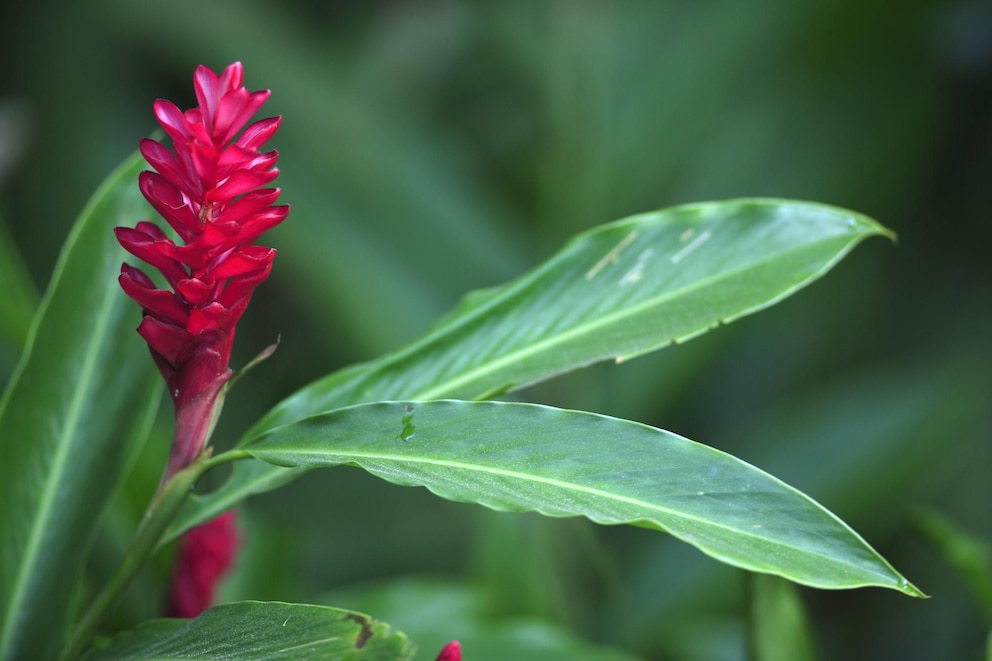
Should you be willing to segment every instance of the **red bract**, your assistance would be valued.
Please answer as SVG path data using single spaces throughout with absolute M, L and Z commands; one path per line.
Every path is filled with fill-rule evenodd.
M 168 386 L 176 409 L 176 434 L 165 478 L 195 460 L 203 449 L 219 409 L 223 388 L 232 375 L 229 364 L 236 323 L 244 312 L 255 288 L 268 276 L 276 250 L 252 244 L 265 231 L 283 221 L 290 207 L 273 205 L 280 193 L 279 188 L 264 188 L 277 177 L 277 151 L 260 152 L 260 148 L 277 131 L 281 117 L 260 120 L 241 130 L 269 97 L 270 91 L 249 92 L 242 84 L 243 66 L 234 62 L 219 75 L 202 65 L 195 71 L 194 86 L 199 106 L 184 112 L 168 100 L 155 101 L 155 116 L 172 141 L 173 150 L 149 138 L 140 142 L 141 153 L 155 171 L 140 173 L 139 184 L 142 194 L 178 235 L 182 244 L 177 244 L 156 224 L 140 221 L 135 228 L 116 228 L 116 236 L 125 249 L 161 272 L 170 289 L 159 289 L 144 272 L 124 263 L 119 280 L 124 291 L 142 306 L 145 313 L 137 332 L 145 339 Z
M 173 573 L 172 587 L 169 599 L 168 617 L 191 618 L 197 617 L 214 603 L 217 588 L 222 577 L 230 570 L 241 542 L 236 526 L 234 511 L 230 511 L 189 531 L 183 538 Z

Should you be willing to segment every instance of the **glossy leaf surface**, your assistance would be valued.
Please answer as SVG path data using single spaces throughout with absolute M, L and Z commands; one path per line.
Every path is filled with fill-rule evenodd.
M 0 658 L 49 658 L 62 636 L 72 593 L 96 525 L 130 454 L 129 448 L 156 408 L 160 393 L 159 378 L 135 329 L 141 314 L 117 286 L 117 275 L 125 254 L 114 239 L 113 226 L 132 223 L 148 209 L 136 188 L 142 161 L 133 157 L 104 183 L 82 213 L 66 243 L 28 339 L 23 357 L 0 403 L 0 519 L 3 523 L 0 551 Z
M 442 398 L 483 399 L 606 359 L 625 359 L 689 338 L 778 301 L 823 274 L 861 240 L 888 231 L 863 215 L 823 205 L 779 200 L 748 199 L 683 206 L 629 218 L 579 235 L 546 263 L 508 285 L 472 293 L 423 340 L 380 360 L 339 371 L 306 387 L 278 405 L 246 434 L 245 440 L 277 426 L 332 409 L 379 400 Z M 248 495 L 274 488 L 295 476 L 269 467 L 241 463 L 220 490 L 190 502 L 169 534 L 170 538 L 236 504 Z
M 257 437 L 243 448 L 255 457 L 282 466 L 313 468 L 354 464 L 388 481 L 405 486 L 424 486 L 448 500 L 478 503 L 496 510 L 531 511 L 554 517 L 584 516 L 599 524 L 633 524 L 665 531 L 723 562 L 749 570 L 779 575 L 794 581 L 821 588 L 888 587 L 916 596 L 923 596 L 846 525 L 814 501 L 775 478 L 727 454 L 659 429 L 610 417 L 529 404 L 446 400 L 426 403 L 398 402 L 362 405 L 308 418 Z
M 363 369 L 334 374 L 306 387 L 276 407 L 255 428 L 255 432 L 333 408 L 371 401 L 398 398 L 432 399 L 446 397 L 477 399 L 516 389 L 601 360 L 624 360 L 687 339 L 773 304 L 823 274 L 861 240 L 887 231 L 860 214 L 818 204 L 757 199 L 689 205 L 636 216 L 580 234 L 547 262 L 507 286 L 470 294 L 440 326 L 420 341 Z
M 214 607 L 193 620 L 151 620 L 114 638 L 110 644 L 87 656 L 87 661 L 157 659 L 245 660 L 262 659 L 271 660 L 342 659 L 396 661 L 412 658 L 414 647 L 404 634 L 389 630 L 389 626 L 362 614 L 328 607 L 274 602 L 239 602 Z

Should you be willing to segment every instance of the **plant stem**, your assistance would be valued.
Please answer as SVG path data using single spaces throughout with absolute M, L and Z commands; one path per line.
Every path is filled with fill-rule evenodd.
M 116 604 L 133 577 L 156 548 L 161 537 L 185 501 L 194 485 L 205 472 L 218 464 L 247 457 L 247 452 L 231 451 L 211 458 L 206 452 L 201 458 L 175 473 L 169 480 L 161 485 L 152 500 L 116 572 L 91 605 L 77 626 L 72 636 L 59 658 L 60 661 L 68 661 L 78 658 L 85 650 L 101 621 Z

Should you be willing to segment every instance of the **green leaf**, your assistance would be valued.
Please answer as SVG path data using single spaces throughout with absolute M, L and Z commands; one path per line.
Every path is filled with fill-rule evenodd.
M 773 574 L 819 588 L 888 587 L 913 596 L 924 596 L 845 524 L 808 497 L 771 476 L 727 454 L 653 427 L 599 415 L 520 403 L 439 401 L 376 403 L 352 407 L 306 419 L 276 429 L 252 440 L 242 448 L 257 459 L 283 466 L 313 468 L 352 464 L 391 482 L 406 486 L 424 486 L 448 500 L 478 503 L 496 510 L 533 511 L 554 517 L 584 516 L 599 524 L 634 524 L 667 532 L 723 562 L 752 571 Z
M 280 404 L 254 428 L 255 432 L 341 406 L 392 398 L 433 399 L 443 397 L 477 399 L 516 389 L 601 360 L 626 360 L 672 343 L 683 341 L 775 303 L 823 274 L 862 239 L 888 233 L 881 226 L 859 214 L 822 205 L 778 200 L 738 200 L 726 202 L 690 205 L 636 216 L 580 234 L 546 263 L 505 287 L 470 294 L 452 317 L 427 337 L 357 373 L 333 374 L 306 387 Z
M 246 601 L 218 606 L 191 620 L 152 620 L 116 637 L 106 646 L 85 657 L 87 661 L 113 660 L 117 661 L 157 659 L 210 659 L 265 660 L 342 659 L 393 661 L 412 658 L 414 647 L 404 634 L 391 631 L 389 626 L 360 613 L 320 606 L 271 602 Z
M 819 277 L 864 238 L 890 233 L 861 214 L 817 204 L 779 200 L 748 199 L 683 206 L 633 217 L 580 234 L 549 261 L 508 285 L 472 293 L 425 338 L 383 359 L 337 372 L 313 383 L 280 403 L 245 435 L 244 439 L 308 416 L 346 406 L 380 400 L 442 398 L 484 399 L 605 359 L 623 360 L 696 335 L 772 304 Z M 221 490 L 191 502 L 170 531 L 170 538 L 239 502 L 244 496 L 274 488 L 295 477 L 277 469 L 239 464 Z
M 4 521 L 0 555 L 0 658 L 50 658 L 63 637 L 71 597 L 101 514 L 138 439 L 160 397 L 159 378 L 135 329 L 141 311 L 119 289 L 116 278 L 125 255 L 111 231 L 115 225 L 132 224 L 147 211 L 135 181 L 142 164 L 137 156 L 129 160 L 105 182 L 86 206 L 67 240 L 29 336 L 25 352 L 0 403 L 0 520 Z

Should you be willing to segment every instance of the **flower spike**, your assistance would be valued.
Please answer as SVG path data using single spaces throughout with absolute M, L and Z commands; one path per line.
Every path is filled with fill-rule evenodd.
M 236 325 L 257 286 L 268 277 L 276 250 L 253 244 L 261 234 L 282 222 L 290 211 L 288 205 L 275 205 L 281 190 L 267 186 L 278 176 L 276 151 L 259 151 L 280 126 L 280 116 L 247 124 L 269 97 L 270 91 L 249 92 L 243 85 L 243 66 L 237 61 L 218 75 L 201 64 L 194 73 L 194 89 L 199 106 L 184 112 L 168 100 L 157 100 L 152 109 L 161 126 L 172 141 L 172 148 L 147 138 L 140 141 L 140 151 L 154 171 L 143 172 L 138 179 L 141 193 L 179 237 L 179 245 L 154 223 L 142 221 L 133 228 L 115 228 L 117 239 L 126 250 L 161 273 L 170 289 L 159 289 L 141 269 L 123 264 L 119 280 L 124 292 L 142 306 L 144 317 L 137 331 L 146 341 L 167 384 L 176 410 L 175 438 L 164 480 L 196 459 L 204 449 L 223 400 L 223 392 L 232 375 L 229 365 Z

